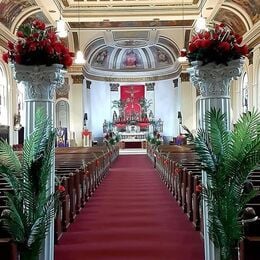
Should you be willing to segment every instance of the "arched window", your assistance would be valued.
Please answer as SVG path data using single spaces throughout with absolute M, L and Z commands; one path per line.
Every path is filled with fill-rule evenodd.
M 61 100 L 57 102 L 56 107 L 56 127 L 64 127 L 69 128 L 69 106 L 68 102 L 64 100 Z
M 56 117 L 57 137 L 57 143 L 56 145 L 60 147 L 63 147 L 68 145 L 68 141 L 69 125 L 69 104 L 68 102 L 64 100 L 61 100 L 57 102 L 56 107 Z
M 7 108 L 7 79 L 4 71 L 1 65 L 0 66 L 0 125 L 8 125 Z
M 248 78 L 247 73 L 244 73 L 242 80 L 242 87 L 241 91 L 242 97 L 242 112 L 245 113 L 248 111 Z

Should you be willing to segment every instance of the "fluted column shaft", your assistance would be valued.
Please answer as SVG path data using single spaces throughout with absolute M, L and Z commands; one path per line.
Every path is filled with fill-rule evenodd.
M 38 109 L 43 109 L 45 112 L 47 117 L 51 119 L 53 124 L 54 118 L 54 97 L 55 89 L 62 85 L 64 82 L 64 76 L 66 71 L 62 69 L 63 66 L 59 64 L 55 64 L 51 66 L 28 66 L 16 64 L 13 67 L 14 76 L 17 82 L 22 84 L 24 88 L 25 116 L 25 138 L 28 138 L 30 134 L 31 134 L 35 127 L 35 114 Z M 50 231 L 47 236 L 44 242 L 43 249 L 42 253 L 40 257 L 41 260 L 54 260 L 54 221 L 52 221 Z M 48 188 L 51 193 L 54 192 L 55 180 L 55 171 L 54 158 L 52 158 L 52 168 L 48 184 Z

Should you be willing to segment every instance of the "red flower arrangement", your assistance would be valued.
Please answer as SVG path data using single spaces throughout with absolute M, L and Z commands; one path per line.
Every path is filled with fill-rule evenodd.
M 70 52 L 68 48 L 59 40 L 55 32 L 51 28 L 47 28 L 43 22 L 39 20 L 35 20 L 31 23 L 25 24 L 20 27 L 17 33 L 18 39 L 15 43 L 8 42 L 8 52 L 5 52 L 2 57 L 6 63 L 10 62 L 25 65 L 43 65 L 50 66 L 53 64 L 62 64 L 66 68 L 72 65 L 72 58 L 74 54 Z
M 190 52 L 186 53 L 182 51 L 181 54 L 182 57 L 187 56 L 189 62 L 196 61 L 202 61 L 202 65 L 209 64 L 207 63 L 213 62 L 217 64 L 223 64 L 227 65 L 227 62 L 247 56 L 249 52 L 248 48 L 246 44 L 243 45 L 241 44 L 243 39 L 241 35 L 235 33 L 223 24 L 219 24 L 221 25 L 216 25 L 208 31 L 203 31 L 194 36 L 189 44 L 189 51 Z

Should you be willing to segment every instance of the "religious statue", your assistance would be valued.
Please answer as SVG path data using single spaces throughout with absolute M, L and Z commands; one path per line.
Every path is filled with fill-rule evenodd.
M 117 120 L 117 114 L 115 110 L 113 113 L 113 122 L 116 122 Z

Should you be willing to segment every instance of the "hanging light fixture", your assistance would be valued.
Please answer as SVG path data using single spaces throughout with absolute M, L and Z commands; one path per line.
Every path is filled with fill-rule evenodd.
M 81 30 L 80 25 L 80 20 L 79 5 L 79 0 L 78 2 L 78 23 L 79 27 L 78 32 L 78 51 L 76 52 L 76 56 L 74 61 L 75 63 L 76 64 L 81 65 L 79 64 L 83 64 L 87 61 L 84 59 L 84 55 L 83 53 L 80 49 L 80 28 Z
M 178 57 L 178 61 L 181 63 L 183 63 L 187 61 L 187 57 L 186 56 L 187 52 L 185 46 L 185 37 L 184 22 L 184 1 L 182 0 L 182 14 L 183 28 L 182 26 L 183 30 L 183 47 L 180 52 L 180 56 Z
M 202 0 L 201 3 L 201 7 L 200 16 L 197 20 L 195 26 L 195 31 L 198 32 L 207 30 L 206 21 L 206 20 L 203 16 L 202 14 L 203 10 L 203 6 L 205 5 L 202 5 Z
M 63 38 L 67 37 L 68 33 L 67 29 L 66 28 L 66 24 L 64 20 L 63 20 L 61 16 L 62 10 L 61 3 L 59 2 L 60 15 L 59 20 L 56 21 L 56 26 L 57 30 L 56 31 L 57 35 L 61 38 Z

